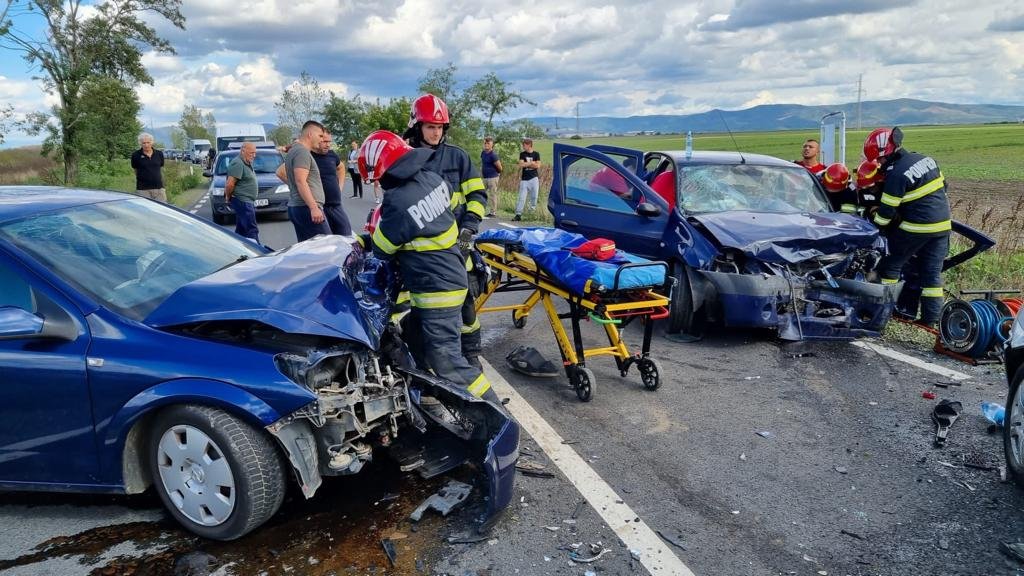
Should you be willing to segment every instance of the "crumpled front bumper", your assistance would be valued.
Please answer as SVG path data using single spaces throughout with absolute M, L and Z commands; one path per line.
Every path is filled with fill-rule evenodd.
M 825 281 L 770 275 L 739 274 L 726 272 L 698 271 L 715 288 L 717 307 L 725 326 L 776 328 L 781 339 L 790 340 L 815 339 L 849 339 L 865 336 L 877 336 L 890 318 L 903 284 L 878 284 L 846 279 L 835 279 L 833 285 Z

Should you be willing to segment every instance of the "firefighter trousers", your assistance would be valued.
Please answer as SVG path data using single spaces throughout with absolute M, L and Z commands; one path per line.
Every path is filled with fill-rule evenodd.
M 949 249 L 949 232 L 939 235 L 915 234 L 898 229 L 888 235 L 889 254 L 883 258 L 877 268 L 883 283 L 894 283 L 899 281 L 904 268 L 910 260 L 914 258 L 920 292 L 920 320 L 925 323 L 932 324 L 939 321 L 944 298 L 943 293 L 942 266 Z M 916 308 L 912 302 L 908 304 L 911 309 Z
M 496 394 L 491 389 L 489 381 L 479 368 L 471 364 L 462 354 L 460 348 L 460 335 L 461 313 L 460 307 L 434 308 L 420 308 L 413 306 L 409 315 L 409 329 L 405 334 L 405 339 L 418 366 L 432 370 L 436 375 L 463 386 L 473 395 L 494 402 L 498 401 Z

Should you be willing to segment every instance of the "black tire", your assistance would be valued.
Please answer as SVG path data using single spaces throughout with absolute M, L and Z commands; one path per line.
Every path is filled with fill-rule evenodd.
M 673 276 L 675 280 L 670 300 L 667 332 L 673 334 L 682 332 L 688 334 L 695 334 L 695 316 L 692 290 L 686 270 L 686 265 L 682 263 L 676 263 L 673 270 Z
M 214 212 L 212 216 L 212 220 L 215 224 L 222 225 L 226 223 L 226 216 Z
M 579 400 L 585 402 L 589 402 L 592 397 L 593 391 L 596 386 L 596 378 L 593 373 L 589 368 L 577 367 L 574 372 L 572 380 L 573 387 Z
M 642 358 L 636 362 L 640 374 L 642 382 L 645 388 L 652 391 L 657 389 L 661 384 L 661 375 L 663 372 L 659 362 L 653 358 Z
M 513 319 L 513 324 L 515 328 L 519 329 L 523 329 L 526 325 L 528 316 L 517 317 L 517 313 L 514 309 L 512 313 Z
M 1019 488 L 1024 489 L 1024 367 L 1018 369 L 1010 386 L 1006 402 L 1003 426 L 1003 440 L 1008 476 L 1013 478 Z
M 155 488 L 169 513 L 187 529 L 203 537 L 216 540 L 231 540 L 239 538 L 261 525 L 275 514 L 283 501 L 286 490 L 284 469 L 281 457 L 267 434 L 224 411 L 206 406 L 182 405 L 170 407 L 157 415 L 150 433 L 148 459 Z M 222 506 L 228 509 L 222 520 L 216 521 L 217 512 L 203 505 L 196 507 L 202 513 L 209 513 L 210 523 L 204 524 L 189 518 L 174 501 L 188 502 L 184 510 L 202 499 L 209 501 L 217 494 L 216 500 L 231 498 L 234 503 Z M 195 466 L 195 461 L 187 458 L 189 470 L 199 469 L 199 480 L 194 472 L 182 484 L 187 490 L 169 488 L 168 484 L 188 475 L 185 468 L 166 454 L 178 448 L 175 457 L 182 457 L 189 449 L 204 444 L 193 439 L 208 440 L 202 451 L 204 461 Z M 206 483 L 213 480 L 215 471 L 230 472 L 231 487 L 226 495 L 224 486 Z M 171 451 L 160 447 L 166 434 Z M 173 477 L 171 481 L 165 482 L 164 477 Z M 219 463 L 222 458 L 228 466 Z

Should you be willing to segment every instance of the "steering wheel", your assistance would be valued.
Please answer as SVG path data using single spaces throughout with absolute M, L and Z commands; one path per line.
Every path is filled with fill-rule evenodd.
M 155 275 L 164 265 L 168 260 L 168 252 L 161 252 L 147 263 L 138 276 L 138 282 L 143 283 L 147 281 Z

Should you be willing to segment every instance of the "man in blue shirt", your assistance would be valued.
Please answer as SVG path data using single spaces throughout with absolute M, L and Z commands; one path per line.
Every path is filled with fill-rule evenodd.
M 325 129 L 319 147 L 311 150 L 313 158 L 318 167 L 324 192 L 324 204 L 323 209 L 326 220 L 333 234 L 345 236 L 352 236 L 352 230 L 350 221 L 342 205 L 342 189 L 346 167 L 338 155 L 332 148 L 332 135 Z
M 494 137 L 486 136 L 483 142 L 483 148 L 481 155 L 482 177 L 489 203 L 490 210 L 486 217 L 496 217 L 496 213 L 498 208 L 498 184 L 500 175 L 502 171 L 502 167 L 500 159 L 496 151 L 494 151 Z

